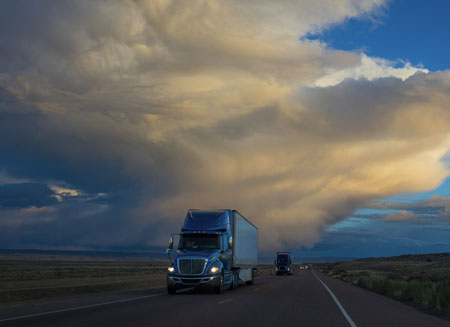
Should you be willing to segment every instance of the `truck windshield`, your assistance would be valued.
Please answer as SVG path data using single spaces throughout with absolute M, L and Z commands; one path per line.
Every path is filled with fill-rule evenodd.
M 283 255 L 278 255 L 278 260 L 280 263 L 284 263 L 289 261 L 289 256 L 285 254 L 281 254 Z
M 185 234 L 181 236 L 179 245 L 179 249 L 219 249 L 220 247 L 219 239 L 218 235 L 204 234 Z

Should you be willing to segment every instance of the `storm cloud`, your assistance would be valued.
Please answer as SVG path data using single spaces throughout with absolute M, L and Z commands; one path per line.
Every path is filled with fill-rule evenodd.
M 429 223 L 432 221 L 437 221 L 448 222 L 450 215 L 450 197 L 446 196 L 433 195 L 428 198 L 419 200 L 406 202 L 384 201 L 372 201 L 367 204 L 366 208 L 374 209 L 376 211 L 380 211 L 387 210 L 392 212 L 385 214 L 373 214 L 373 217 L 382 218 L 386 221 L 396 222 L 409 221 L 417 221 L 425 223 Z M 359 214 L 354 216 L 366 217 L 370 217 L 370 215 Z
M 57 201 L 55 194 L 47 185 L 35 183 L 18 183 L 16 184 L 8 184 L 0 185 L 0 207 L 13 207 L 18 208 L 37 207 L 41 207 L 55 204 Z
M 327 226 L 347 217 L 369 201 L 406 191 L 421 191 L 437 187 L 448 174 L 448 167 L 442 160 L 448 151 L 450 126 L 450 72 L 431 72 L 408 65 L 398 68 L 388 67 L 389 63 L 357 53 L 334 50 L 317 41 L 306 40 L 301 37 L 349 18 L 374 15 L 383 9 L 384 1 L 187 1 L 6 1 L 0 15 L 0 185 L 15 180 L 49 186 L 58 202 L 7 210 L 0 219 L 0 247 L 36 246 L 101 248 L 163 246 L 170 231 L 176 233 L 188 208 L 236 208 L 259 227 L 262 247 L 267 249 L 279 245 L 313 246 Z

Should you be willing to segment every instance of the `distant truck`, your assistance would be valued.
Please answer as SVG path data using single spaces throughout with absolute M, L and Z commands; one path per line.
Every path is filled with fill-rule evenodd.
M 169 294 L 175 294 L 177 290 L 189 287 L 205 289 L 211 289 L 217 293 L 220 293 L 227 289 L 237 289 L 240 280 L 249 285 L 253 284 L 254 274 L 257 265 L 258 243 L 258 229 L 241 214 L 237 210 L 226 209 L 209 211 L 189 209 L 180 233 L 170 235 L 168 252 L 170 261 L 167 276 L 167 289 Z M 179 235 L 178 247 L 175 254 L 173 250 L 175 235 Z
M 285 274 L 289 275 L 293 275 L 292 263 L 293 259 L 292 254 L 289 252 L 277 252 L 277 258 L 274 263 L 275 263 L 276 267 L 276 275 L 281 275 Z

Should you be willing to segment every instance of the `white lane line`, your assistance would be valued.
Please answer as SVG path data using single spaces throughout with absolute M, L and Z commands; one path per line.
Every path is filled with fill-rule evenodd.
M 78 307 L 64 309 L 45 312 L 33 314 L 14 317 L 3 319 L 0 320 L 0 322 L 4 322 L 13 320 L 17 320 L 32 317 L 47 315 L 57 313 L 72 311 L 88 308 L 103 306 L 111 304 L 119 303 L 137 300 L 149 298 L 164 295 L 167 293 L 157 293 L 159 294 L 155 294 L 144 296 L 131 298 L 113 301 L 95 304 L 82 306 Z
M 316 275 L 314 271 L 312 271 L 314 275 L 320 282 L 323 285 L 330 295 L 335 302 L 350 325 L 352 327 L 358 327 L 350 317 L 337 298 L 334 294 L 324 282 Z

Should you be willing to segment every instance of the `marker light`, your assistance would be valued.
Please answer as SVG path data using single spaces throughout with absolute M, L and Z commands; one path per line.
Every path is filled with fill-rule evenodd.
M 168 267 L 168 271 L 170 272 L 174 272 L 174 267 Z
M 212 273 L 216 273 L 219 269 L 218 267 L 212 267 L 211 270 Z

